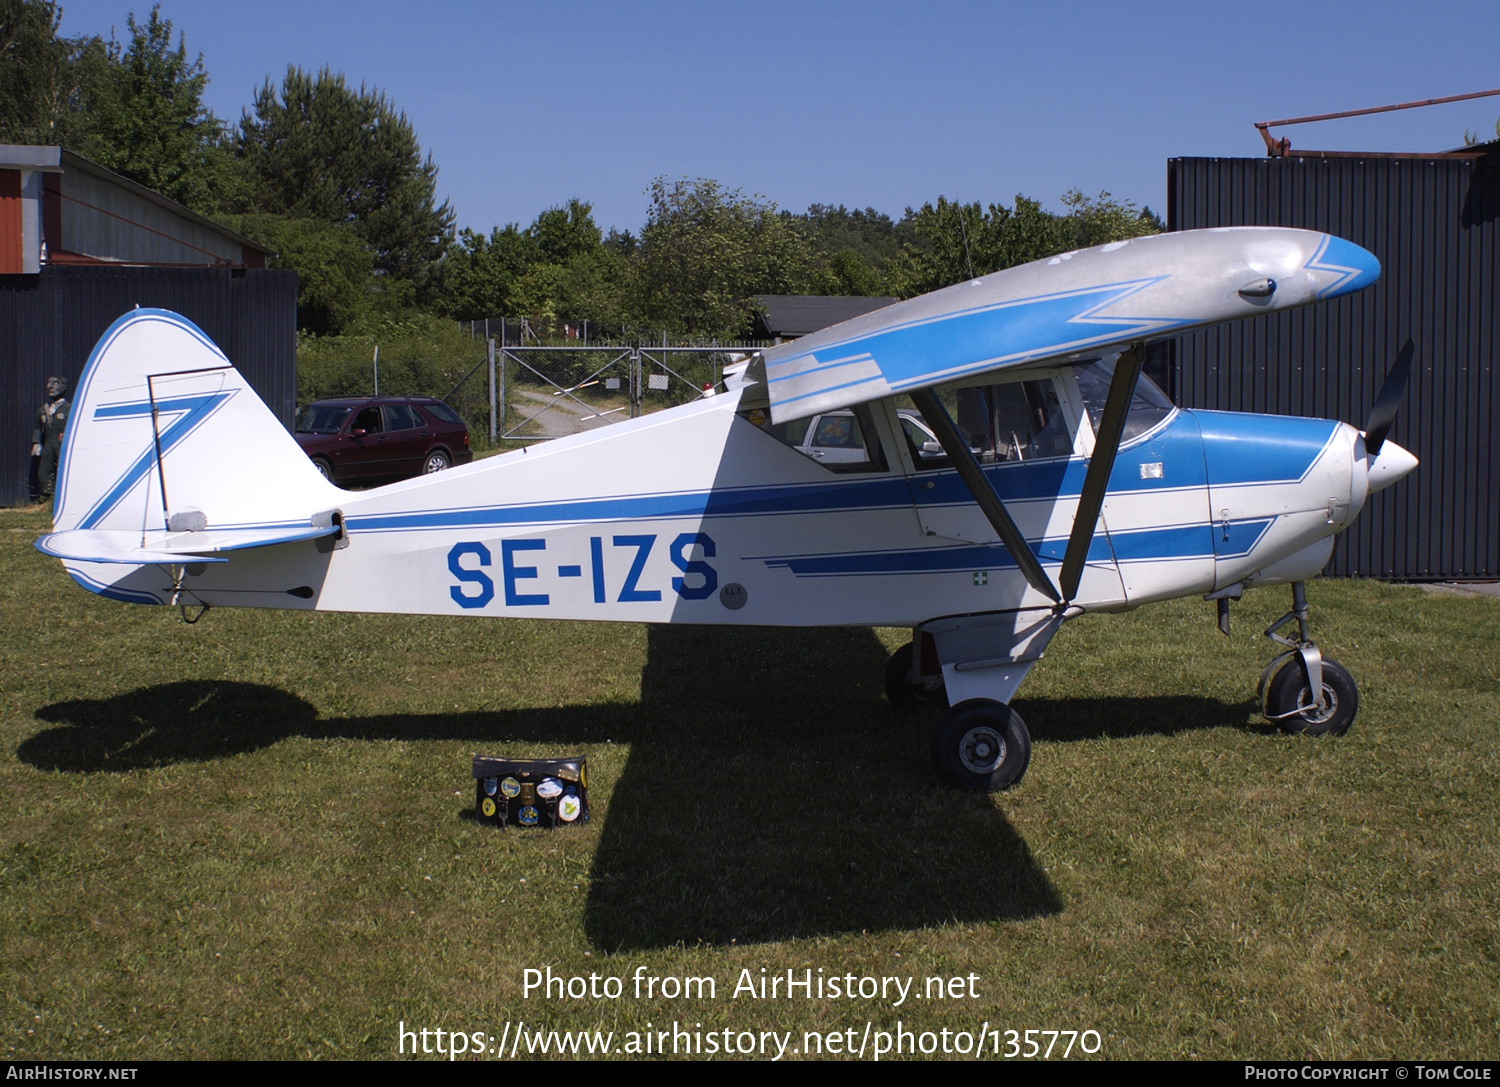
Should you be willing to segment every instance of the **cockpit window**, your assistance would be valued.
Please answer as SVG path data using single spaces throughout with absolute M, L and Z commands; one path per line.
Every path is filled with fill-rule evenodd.
M 955 404 L 950 409 L 959 428 L 982 464 L 1039 459 L 1070 455 L 1073 449 L 1072 437 L 1051 378 L 954 389 Z
M 851 407 L 781 424 L 771 423 L 767 409 L 760 408 L 744 410 L 739 415 L 773 437 L 834 472 L 885 471 L 886 466 L 868 405 Z
M 1154 428 L 1172 413 L 1174 406 L 1157 385 L 1143 373 L 1138 380 L 1120 442 L 1127 443 Z M 1075 372 L 1081 396 L 1087 409 L 1091 423 L 1096 432 L 1100 426 L 1104 408 L 1118 353 L 1075 366 Z

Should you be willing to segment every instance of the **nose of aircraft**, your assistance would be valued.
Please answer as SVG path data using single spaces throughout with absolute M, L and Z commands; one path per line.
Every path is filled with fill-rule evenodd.
M 1405 477 L 1418 466 L 1419 461 L 1413 454 L 1392 441 L 1386 440 L 1382 445 L 1377 456 L 1371 459 L 1367 454 L 1364 459 L 1367 467 L 1368 491 L 1372 493 L 1383 489 Z

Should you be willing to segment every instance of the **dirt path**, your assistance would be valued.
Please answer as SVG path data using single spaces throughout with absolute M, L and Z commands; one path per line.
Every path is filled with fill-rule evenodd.
M 560 437 L 602 426 L 628 417 L 628 410 L 618 409 L 601 414 L 569 397 L 518 388 L 511 393 L 515 398 L 514 409 L 526 417 L 540 411 L 530 422 L 528 428 L 547 438 Z

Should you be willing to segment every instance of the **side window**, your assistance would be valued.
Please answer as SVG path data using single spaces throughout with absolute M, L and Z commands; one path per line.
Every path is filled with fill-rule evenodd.
M 840 413 L 820 416 L 811 445 L 814 450 L 859 450 L 862 457 L 864 450 L 864 440 L 857 420 L 852 413 Z
M 321 405 L 314 404 L 303 409 L 297 418 L 295 428 L 297 432 L 327 434 L 337 434 L 350 411 L 349 407 Z
M 422 425 L 421 421 L 413 410 L 410 405 L 403 403 L 384 406 L 386 429 L 390 431 L 396 431 L 416 428 Z
M 443 402 L 431 402 L 421 405 L 425 411 L 443 422 L 451 424 L 460 424 L 462 420 L 453 409 Z
M 381 410 L 379 406 L 370 406 L 361 410 L 356 417 L 351 427 L 351 432 L 355 430 L 363 430 L 371 434 L 382 432 L 381 417 Z
M 867 404 L 780 424 L 771 424 L 768 411 L 758 408 L 740 412 L 740 416 L 779 441 L 803 454 L 833 472 L 886 471 L 886 462 L 875 435 L 873 417 Z

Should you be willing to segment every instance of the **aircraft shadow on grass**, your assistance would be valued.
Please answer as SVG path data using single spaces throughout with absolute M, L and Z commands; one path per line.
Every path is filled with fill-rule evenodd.
M 942 788 L 928 764 L 925 722 L 887 707 L 878 688 L 885 651 L 870 630 L 762 630 L 658 626 L 651 629 L 639 703 L 453 714 L 399 714 L 326 719 L 306 700 L 270 686 L 226 681 L 187 681 L 146 688 L 109 698 L 55 703 L 36 710 L 36 718 L 58 724 L 23 741 L 17 756 L 38 769 L 69 772 L 125 771 L 218 758 L 259 749 L 285 738 L 472 741 L 476 747 L 522 742 L 552 749 L 613 741 L 631 744 L 630 758 L 612 789 L 592 865 L 585 931 L 596 946 L 609 950 L 760 941 L 937 924 L 1022 919 L 1058 912 L 1063 904 L 1029 847 L 1005 818 L 1005 800 Z M 1219 727 L 1245 728 L 1254 707 L 1197 698 L 1020 700 L 1045 752 L 1048 741 L 1172 733 Z

